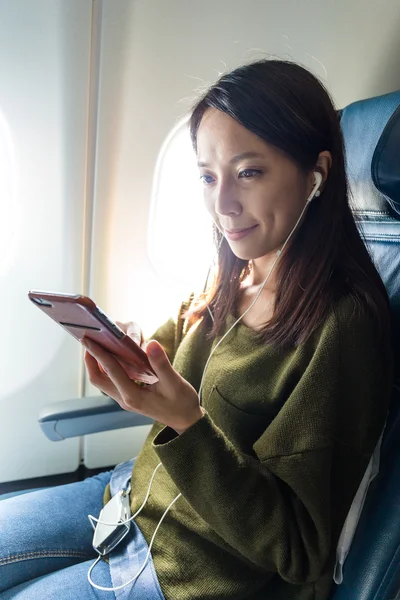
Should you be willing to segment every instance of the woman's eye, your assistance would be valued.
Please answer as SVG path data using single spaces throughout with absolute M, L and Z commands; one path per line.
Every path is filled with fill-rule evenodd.
M 212 176 L 205 174 L 201 175 L 200 176 L 200 180 L 206 185 L 211 184 L 214 180 L 214 178 Z
M 249 179 L 258 175 L 261 174 L 261 171 L 257 169 L 245 169 L 239 172 L 239 177 L 246 179 Z

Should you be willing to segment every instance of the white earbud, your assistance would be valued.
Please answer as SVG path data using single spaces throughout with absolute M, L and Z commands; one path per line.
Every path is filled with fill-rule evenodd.
M 321 173 L 315 171 L 314 174 L 315 179 L 315 183 L 309 199 L 308 201 L 310 201 L 315 197 L 319 197 L 321 193 L 319 189 L 323 179 Z

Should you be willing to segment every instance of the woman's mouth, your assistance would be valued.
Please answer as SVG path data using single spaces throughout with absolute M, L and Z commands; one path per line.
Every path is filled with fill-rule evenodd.
M 230 230 L 224 229 L 224 234 L 226 238 L 232 241 L 236 241 L 241 239 L 250 234 L 258 225 L 254 225 L 254 226 L 247 228 L 237 228 Z

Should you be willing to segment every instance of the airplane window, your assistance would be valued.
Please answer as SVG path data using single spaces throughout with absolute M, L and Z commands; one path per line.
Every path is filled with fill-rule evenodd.
M 9 268 L 15 257 L 17 247 L 16 214 L 16 168 L 13 142 L 10 128 L 0 109 L 0 275 L 5 273 Z
M 178 124 L 166 139 L 159 156 L 155 174 L 149 232 L 149 256 L 158 274 L 188 291 L 197 291 L 203 288 L 208 269 L 215 254 L 212 238 L 212 221 L 203 205 L 202 186 L 200 181 L 196 158 L 191 144 L 187 121 Z

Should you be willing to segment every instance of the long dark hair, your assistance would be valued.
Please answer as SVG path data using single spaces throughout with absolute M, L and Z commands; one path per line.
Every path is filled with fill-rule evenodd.
M 208 108 L 217 109 L 227 114 L 266 142 L 285 152 L 306 174 L 315 168 L 320 151 L 331 151 L 332 165 L 320 198 L 309 206 L 306 219 L 292 237 L 276 266 L 278 283 L 273 316 L 260 332 L 265 340 L 277 346 L 291 346 L 305 341 L 324 320 L 337 298 L 350 293 L 358 304 L 372 311 L 381 334 L 389 327 L 389 311 L 386 291 L 359 233 L 349 206 L 343 142 L 338 115 L 328 92 L 319 80 L 304 68 L 292 62 L 276 60 L 262 60 L 238 68 L 223 76 L 202 96 L 193 109 L 190 119 L 190 130 L 193 145 L 196 151 L 197 134 L 203 115 Z M 249 261 L 237 258 L 219 231 L 215 228 L 215 241 L 220 247 L 217 272 L 213 283 L 190 311 L 191 320 L 208 319 L 207 301 L 214 315 L 212 335 L 221 333 L 227 315 L 235 310 L 241 283 L 249 272 Z

